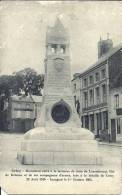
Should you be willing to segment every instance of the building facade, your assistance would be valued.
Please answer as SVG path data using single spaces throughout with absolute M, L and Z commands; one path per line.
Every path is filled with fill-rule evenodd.
M 111 104 L 110 109 L 110 115 L 111 125 L 111 129 L 113 136 L 114 139 L 120 141 L 122 140 L 122 87 L 120 87 L 110 90 L 110 100 Z
M 42 98 L 41 96 L 35 96 L 31 95 L 27 96 L 19 96 L 15 95 L 10 97 L 8 107 L 7 118 L 8 130 L 11 132 L 25 132 L 33 128 L 34 127 L 34 123 L 39 113 L 41 108 Z
M 83 127 L 88 129 L 94 132 L 95 136 L 103 140 L 110 141 L 115 141 L 118 139 L 122 139 L 122 99 L 121 101 L 122 95 L 122 45 L 116 46 L 118 47 L 113 47 L 112 40 L 109 39 L 105 40 L 100 40 L 98 44 L 98 61 L 93 65 L 85 71 L 77 75 L 75 73 L 72 83 L 74 97 L 76 102 L 79 101 L 80 103 L 80 114 L 82 125 Z

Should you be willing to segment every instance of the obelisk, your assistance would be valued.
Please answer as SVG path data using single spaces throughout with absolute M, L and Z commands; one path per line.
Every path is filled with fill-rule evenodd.
M 21 152 L 18 152 L 17 159 L 23 164 L 101 164 L 101 160 L 98 149 L 96 140 L 94 140 L 94 136 L 89 130 L 81 128 L 80 120 L 76 111 L 73 98 L 71 87 L 71 77 L 69 48 L 70 42 L 68 33 L 59 19 L 57 19 L 53 27 L 48 27 L 46 37 L 46 48 L 45 67 L 44 90 L 43 98 L 43 102 L 40 115 L 37 119 L 35 123 L 35 128 L 27 132 L 24 136 L 24 138 L 21 144 Z

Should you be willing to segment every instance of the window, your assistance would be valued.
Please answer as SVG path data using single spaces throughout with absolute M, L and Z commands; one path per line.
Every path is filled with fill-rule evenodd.
M 26 105 L 26 108 L 30 108 L 30 104 L 28 102 Z
M 97 81 L 95 82 L 100 81 L 100 76 L 99 72 L 96 72 L 95 76 L 96 80 Z
M 102 85 L 102 98 L 103 102 L 106 102 L 107 100 L 107 96 L 106 85 L 104 85 L 106 84 Z
M 90 115 L 90 121 L 91 127 L 90 128 L 93 133 L 94 129 L 94 115 L 92 115 L 94 114 Z
M 98 98 L 100 94 L 99 93 L 99 87 L 97 87 L 96 90 L 96 95 Z
M 114 96 L 115 100 L 115 107 L 118 108 L 119 106 L 119 94 L 117 94 Z
M 116 121 L 117 134 L 120 134 L 121 130 L 120 129 L 120 119 L 119 117 Z
M 57 51 L 57 45 L 56 44 L 52 44 L 51 47 L 51 49 L 52 53 L 56 53 Z
M 109 129 L 108 128 L 108 113 L 109 112 L 105 111 L 103 113 L 103 130 Z
M 90 85 L 91 84 L 95 83 L 94 82 L 94 79 L 92 74 L 89 78 Z
M 23 116 L 21 111 L 19 110 L 15 111 L 14 115 L 15 113 L 15 118 L 22 118 Z
M 85 128 L 89 129 L 89 118 L 87 114 L 85 117 Z
M 65 45 L 61 45 L 60 49 L 61 47 L 60 51 L 63 55 L 64 54 L 66 49 Z
M 99 104 L 100 102 L 100 90 L 98 86 L 96 89 L 96 103 Z
M 88 106 L 88 92 L 84 92 L 84 107 L 87 108 Z
M 21 109 L 22 104 L 19 102 L 17 102 L 15 106 L 15 107 L 19 109 L 20 107 Z
M 88 79 L 86 77 L 84 80 L 84 87 L 87 87 L 88 85 Z
M 27 118 L 31 118 L 31 112 L 30 111 L 26 111 L 25 116 Z
M 94 104 L 94 90 L 92 88 L 89 92 L 90 102 L 90 106 Z
M 100 132 L 98 131 L 102 129 L 102 123 L 101 116 L 101 112 L 96 114 L 97 124 L 97 133 L 98 137 Z
M 105 69 L 102 69 L 101 72 L 101 78 L 104 79 L 106 77 L 106 73 Z

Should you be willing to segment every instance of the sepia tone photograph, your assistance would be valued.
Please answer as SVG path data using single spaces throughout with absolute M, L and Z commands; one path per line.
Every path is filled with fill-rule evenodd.
M 0 1 L 0 187 L 8 194 L 28 194 L 79 195 L 121 195 L 122 191 L 122 18 L 122 1 Z

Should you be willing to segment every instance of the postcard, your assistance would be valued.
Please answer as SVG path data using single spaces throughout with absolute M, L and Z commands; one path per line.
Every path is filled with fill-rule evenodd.
M 0 1 L 0 180 L 1 194 L 20 195 L 32 194 L 45 195 L 118 195 L 122 194 L 122 18 L 122 1 Z

